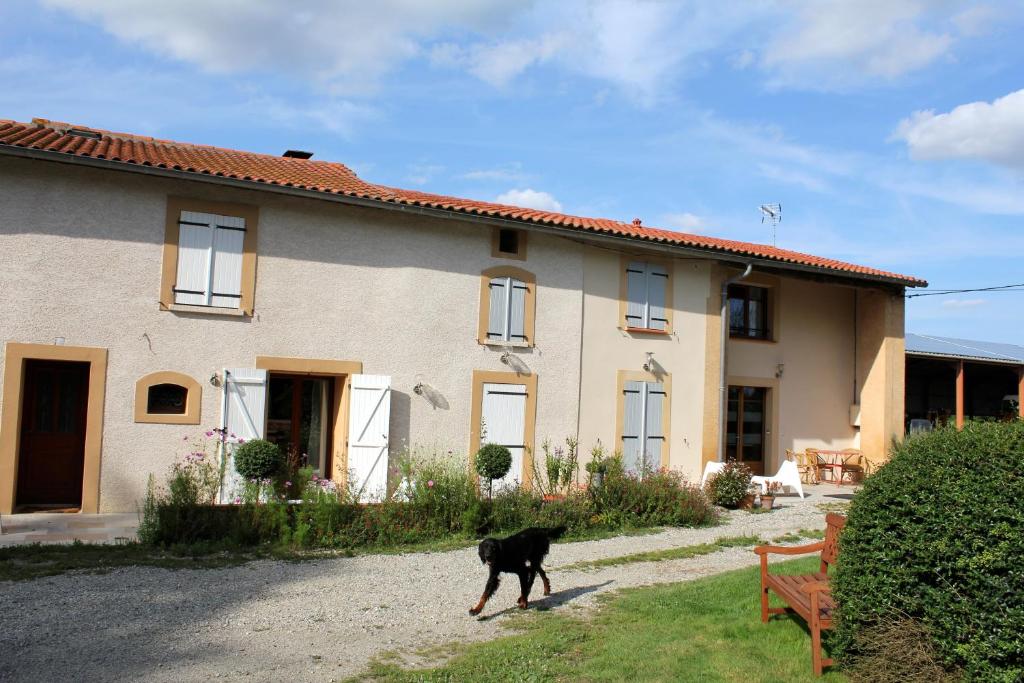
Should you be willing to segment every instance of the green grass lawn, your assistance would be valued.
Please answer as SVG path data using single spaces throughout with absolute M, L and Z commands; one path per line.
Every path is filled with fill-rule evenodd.
M 759 570 L 755 567 L 691 582 L 621 591 L 588 618 L 534 612 L 513 623 L 524 631 L 501 639 L 459 648 L 455 656 L 437 669 L 404 670 L 394 663 L 376 663 L 362 680 L 391 681 L 679 681 L 778 682 L 826 680 L 846 680 L 839 672 L 828 672 L 823 679 L 816 679 L 811 672 L 810 639 L 799 617 L 776 616 L 767 624 L 760 623 L 759 596 Z M 817 557 L 776 564 L 774 570 L 784 573 L 805 573 L 817 570 Z

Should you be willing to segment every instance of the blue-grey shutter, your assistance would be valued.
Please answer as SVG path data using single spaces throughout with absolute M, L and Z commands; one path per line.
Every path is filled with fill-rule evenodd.
M 665 438 L 663 428 L 664 407 L 666 395 L 663 383 L 657 382 L 646 383 L 646 407 L 645 416 L 646 420 L 644 436 L 645 442 L 645 464 L 653 470 L 661 468 L 661 457 Z
M 637 471 L 642 450 L 643 404 L 643 382 L 635 381 L 624 382 L 623 399 L 622 452 L 624 465 L 628 471 Z
M 625 320 L 626 327 L 635 328 L 646 328 L 647 304 L 646 264 L 642 262 L 630 262 L 627 267 L 626 275 L 627 293 L 626 311 Z
M 647 273 L 648 319 L 646 327 L 650 329 L 661 330 L 667 330 L 666 300 L 668 283 L 668 272 L 663 266 L 648 264 Z
M 509 278 L 505 277 L 497 277 L 490 280 L 489 289 L 489 305 L 487 338 L 495 340 L 506 340 L 506 328 L 507 320 L 506 295 Z
M 509 326 L 509 339 L 512 341 L 526 341 L 525 330 L 526 301 L 527 287 L 526 283 L 515 278 L 511 279 Z

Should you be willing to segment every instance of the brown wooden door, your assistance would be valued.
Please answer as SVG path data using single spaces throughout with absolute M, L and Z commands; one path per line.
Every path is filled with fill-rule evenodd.
M 82 498 L 85 434 L 90 363 L 34 360 L 26 360 L 24 376 L 16 498 L 18 506 L 41 506 L 80 507 Z
M 730 386 L 728 390 L 728 399 L 726 423 L 726 460 L 738 460 L 747 464 L 755 475 L 763 475 L 765 466 L 767 421 L 768 389 L 760 387 Z

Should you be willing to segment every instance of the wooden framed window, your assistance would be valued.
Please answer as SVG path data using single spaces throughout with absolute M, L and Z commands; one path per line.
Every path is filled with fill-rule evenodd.
M 200 424 L 202 388 L 197 381 L 185 374 L 168 371 L 150 373 L 136 381 L 135 393 L 134 422 L 139 423 L 182 424 Z
M 481 276 L 480 309 L 478 332 L 478 341 L 483 344 L 509 344 L 534 346 L 536 284 L 534 275 L 518 268 L 500 267 L 484 271 Z
M 626 331 L 667 334 L 672 332 L 672 286 L 671 267 L 669 263 L 631 258 L 623 258 L 620 297 L 620 324 Z
M 188 310 L 231 311 L 252 315 L 255 289 L 257 209 L 251 206 L 170 197 L 168 203 L 165 232 L 163 269 L 161 288 L 161 307 L 171 310 L 184 307 Z
M 527 235 L 526 231 L 509 228 L 495 228 L 492 237 L 492 257 L 519 260 L 526 260 Z
M 770 292 L 769 288 L 750 285 L 732 284 L 728 289 L 729 318 L 730 336 L 734 338 L 742 338 L 766 340 L 772 339 L 770 307 Z
M 670 425 L 669 396 L 671 381 L 667 374 L 656 376 L 648 372 L 618 371 L 617 446 L 621 451 L 626 470 L 639 474 L 667 466 L 669 462 L 669 437 Z

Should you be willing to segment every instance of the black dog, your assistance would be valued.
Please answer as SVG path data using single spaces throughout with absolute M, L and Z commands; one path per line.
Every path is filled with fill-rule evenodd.
M 514 573 L 518 575 L 521 587 L 521 595 L 517 602 L 519 609 L 528 608 L 528 598 L 535 578 L 539 574 L 543 582 L 545 596 L 550 595 L 550 582 L 541 565 L 549 550 L 550 540 L 559 538 L 567 529 L 563 526 L 554 528 L 529 528 L 505 539 L 486 538 L 479 545 L 479 555 L 482 563 L 488 565 L 490 574 L 483 593 L 477 605 L 469 610 L 470 615 L 479 615 L 487 601 L 499 587 L 501 573 Z

